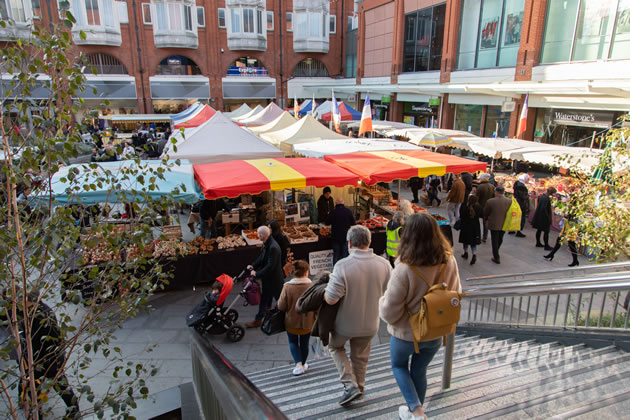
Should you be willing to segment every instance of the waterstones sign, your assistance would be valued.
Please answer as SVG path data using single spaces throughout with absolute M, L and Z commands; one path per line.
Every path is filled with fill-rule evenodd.
M 576 110 L 554 109 L 551 112 L 551 119 L 555 124 L 564 125 L 598 127 L 609 127 L 613 121 L 613 113 L 604 111 L 590 111 Z

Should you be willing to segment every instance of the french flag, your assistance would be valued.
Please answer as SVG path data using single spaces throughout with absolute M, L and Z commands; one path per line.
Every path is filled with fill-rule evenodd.
M 369 94 L 366 97 L 366 98 L 362 112 L 360 126 L 358 135 L 360 136 L 364 133 L 371 132 L 373 131 L 372 122 L 372 115 Z
M 527 125 L 528 103 L 528 94 L 527 94 L 521 113 L 519 120 L 517 132 L 517 138 L 519 138 L 525 133 Z
M 333 91 L 332 96 L 332 117 L 336 132 L 341 133 L 340 127 L 341 117 L 341 116 L 338 104 Z

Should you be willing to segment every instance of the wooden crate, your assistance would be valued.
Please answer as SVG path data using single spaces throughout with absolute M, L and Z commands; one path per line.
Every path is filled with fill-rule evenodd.
M 181 240 L 182 238 L 182 234 L 181 225 L 167 225 L 169 226 L 164 226 L 162 230 L 162 234 L 169 240 Z

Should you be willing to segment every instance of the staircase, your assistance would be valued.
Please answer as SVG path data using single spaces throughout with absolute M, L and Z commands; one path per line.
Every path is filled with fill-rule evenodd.
M 451 389 L 441 390 L 444 347 L 437 353 L 428 369 L 428 387 L 425 411 L 430 418 L 458 419 L 525 418 L 580 418 L 589 419 L 626 418 L 630 412 L 630 354 L 611 346 L 598 349 L 589 348 L 584 345 L 564 346 L 554 342 L 543 344 L 534 340 L 521 342 L 488 338 L 456 336 Z M 342 392 L 335 367 L 330 358 L 310 361 L 308 373 L 296 378 L 291 373 L 293 366 L 277 368 L 248 375 L 249 379 L 288 417 L 294 419 L 337 419 L 341 418 L 364 419 L 396 419 L 399 405 L 405 404 L 391 371 L 389 356 L 389 344 L 373 346 L 369 362 L 364 397 L 344 409 L 337 402 Z

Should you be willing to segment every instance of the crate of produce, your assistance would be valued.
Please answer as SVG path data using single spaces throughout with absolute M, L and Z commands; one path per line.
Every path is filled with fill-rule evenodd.
M 432 215 L 436 220 L 438 224 L 438 225 L 442 226 L 443 225 L 448 225 L 450 224 L 449 220 L 437 214 L 432 214 Z
M 248 245 L 262 245 L 263 242 L 259 239 L 258 235 L 256 230 L 244 230 L 241 232 L 242 236 Z
M 166 225 L 168 226 L 163 226 L 162 230 L 162 234 L 168 239 L 166 240 L 181 240 L 182 238 L 182 232 L 181 225 Z

